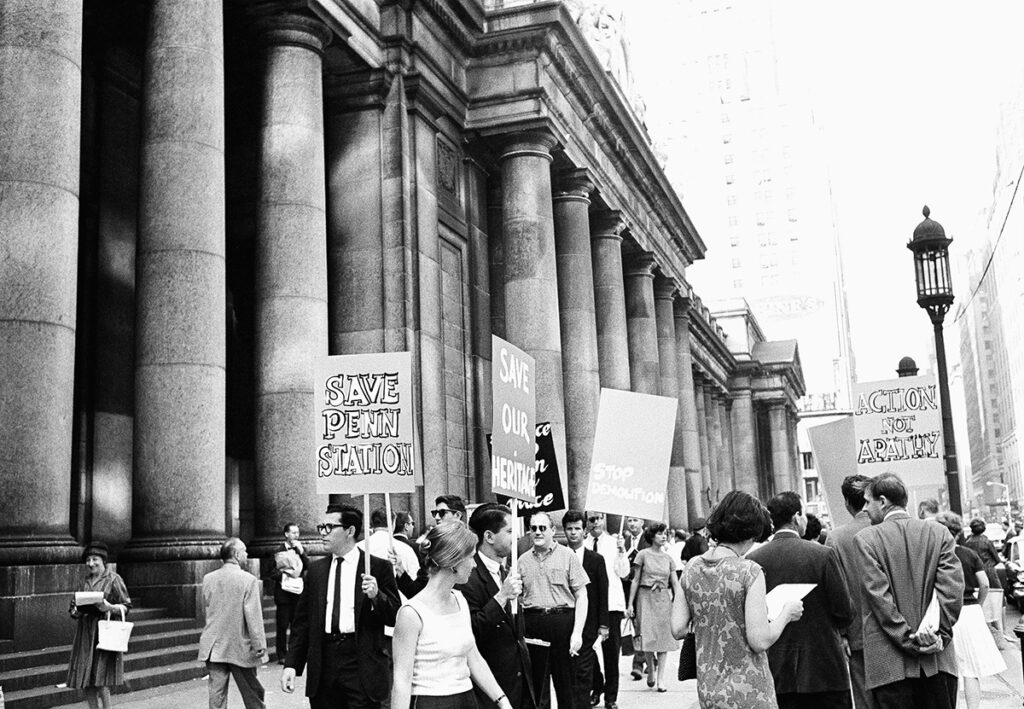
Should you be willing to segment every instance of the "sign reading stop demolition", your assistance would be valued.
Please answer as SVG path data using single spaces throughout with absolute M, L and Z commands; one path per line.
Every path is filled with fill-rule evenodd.
M 492 335 L 492 385 L 493 397 L 492 420 L 492 450 L 491 461 L 492 489 L 495 494 L 532 502 L 536 498 L 535 415 L 535 363 L 533 358 L 502 339 Z

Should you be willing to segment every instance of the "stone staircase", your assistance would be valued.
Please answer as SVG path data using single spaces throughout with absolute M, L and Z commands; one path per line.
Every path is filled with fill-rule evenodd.
M 125 684 L 112 689 L 115 694 L 125 693 L 202 677 L 206 674 L 205 666 L 196 660 L 202 625 L 193 618 L 169 617 L 166 609 L 135 607 L 128 617 L 134 624 L 128 652 L 125 657 Z M 84 692 L 65 687 L 70 645 L 20 652 L 11 652 L 11 640 L 0 640 L 0 685 L 5 695 L 6 709 L 45 709 L 84 701 Z M 271 598 L 263 598 L 264 619 L 271 659 L 274 660 L 275 607 Z

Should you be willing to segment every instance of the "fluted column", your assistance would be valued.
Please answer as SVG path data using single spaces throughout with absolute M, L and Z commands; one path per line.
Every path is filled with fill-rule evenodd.
M 660 277 L 655 279 L 654 290 L 660 372 L 661 395 L 678 399 L 680 394 L 674 311 L 674 301 L 678 288 L 672 279 Z M 688 519 L 686 476 L 684 457 L 683 407 L 677 403 L 675 426 L 669 472 L 668 487 L 668 524 L 674 528 L 688 529 Z
M 697 423 L 697 411 L 694 393 L 694 384 L 690 336 L 690 302 L 688 298 L 680 297 L 675 301 L 673 310 L 676 342 L 676 366 L 678 374 L 678 388 L 682 451 L 686 482 L 687 519 L 692 520 L 705 515 L 705 511 L 701 494 L 701 468 L 700 445 Z
M 655 312 L 653 287 L 654 279 L 653 269 L 655 264 L 653 254 L 643 252 L 630 255 L 624 264 L 624 277 L 628 348 L 632 391 L 655 395 L 660 394 L 660 369 L 657 326 Z
M 790 469 L 791 459 L 789 448 L 788 417 L 785 403 L 773 403 L 769 409 L 769 425 L 771 438 L 772 456 L 772 466 L 774 486 L 774 494 L 792 489 L 792 474 Z
M 624 390 L 630 390 L 631 384 L 621 245 L 623 240 L 619 233 L 625 226 L 618 211 L 606 210 L 591 215 L 591 231 L 596 325 L 598 342 L 600 382 L 602 387 Z
M 711 498 L 715 504 L 722 496 L 720 472 L 721 461 L 721 424 L 718 412 L 714 381 L 709 383 L 704 387 L 705 407 L 705 414 L 707 418 L 707 426 L 709 449 L 709 460 L 711 491 Z
M 532 356 L 536 362 L 536 421 L 550 421 L 558 460 L 565 461 L 565 417 L 558 284 L 550 171 L 551 151 L 556 141 L 549 133 L 528 132 L 512 135 L 504 142 L 500 159 L 502 179 L 502 209 L 504 244 L 504 290 L 506 339 Z
M 589 194 L 594 188 L 585 170 L 574 170 L 558 175 L 553 200 L 560 329 L 563 352 L 562 364 L 566 418 L 566 445 L 569 506 L 580 510 L 585 502 L 600 394 L 600 382 L 589 217 Z
M 751 390 L 740 390 L 733 395 L 731 415 L 735 488 L 758 497 L 759 493 L 755 415 Z
M 711 451 L 705 403 L 705 395 L 703 382 L 699 377 L 695 377 L 694 388 L 694 395 L 700 455 L 701 471 L 701 477 L 700 498 L 705 509 L 709 512 L 713 502 L 712 492 Z
M 223 10 L 220 0 L 197 0 L 189 3 L 155 0 L 150 7 L 143 87 L 140 208 L 140 235 L 137 256 L 137 301 L 133 533 L 130 551 L 135 558 L 202 558 L 216 555 L 225 530 L 225 292 L 225 212 Z
M 82 70 L 82 1 L 8 0 L 0 4 L 0 170 L 0 432 L 0 565 L 25 562 L 40 563 L 77 559 L 79 547 L 70 536 L 70 488 L 76 319 Z
M 719 428 L 721 440 L 719 475 L 721 482 L 720 489 L 723 495 L 730 490 L 734 489 L 735 485 L 733 452 L 732 447 L 730 413 L 727 395 L 723 394 L 716 398 L 720 424 Z
M 311 375 L 317 359 L 328 353 L 326 214 L 322 72 L 322 52 L 331 35 L 322 23 L 295 13 L 268 17 L 259 24 L 266 55 L 264 76 L 260 184 L 257 224 L 256 323 L 256 532 L 264 546 L 279 546 L 282 525 L 293 522 L 310 532 L 324 506 L 317 501 L 315 478 L 309 472 L 310 451 L 314 448 L 314 393 Z

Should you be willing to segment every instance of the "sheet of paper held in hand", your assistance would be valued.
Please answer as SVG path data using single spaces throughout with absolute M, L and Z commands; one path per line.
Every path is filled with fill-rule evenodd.
M 787 602 L 800 600 L 806 596 L 810 591 L 816 587 L 816 584 L 780 584 L 766 594 L 769 622 L 778 617 Z
M 100 603 L 104 600 L 104 595 L 102 591 L 80 591 L 75 593 L 75 606 L 96 605 Z

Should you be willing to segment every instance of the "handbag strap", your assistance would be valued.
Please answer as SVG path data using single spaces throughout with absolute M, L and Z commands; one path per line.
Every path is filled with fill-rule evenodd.
M 120 609 L 120 613 L 121 617 L 120 622 L 125 622 L 125 613 L 123 607 Z M 111 611 L 108 610 L 106 613 L 106 620 L 110 622 L 111 615 Z

